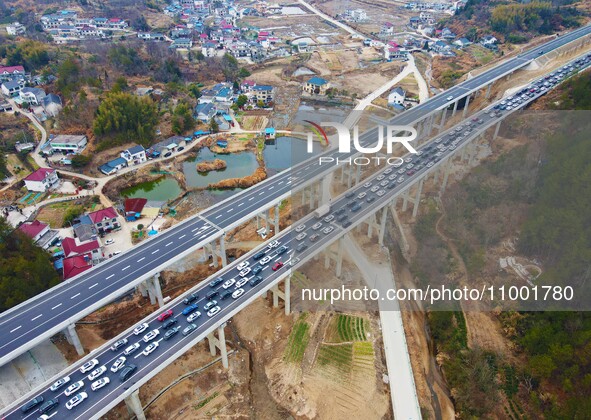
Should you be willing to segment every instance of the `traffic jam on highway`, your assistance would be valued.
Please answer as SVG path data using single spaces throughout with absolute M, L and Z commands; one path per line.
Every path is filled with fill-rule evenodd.
M 288 275 L 291 269 L 342 235 L 354 223 L 358 222 L 392 198 L 394 194 L 408 188 L 409 184 L 439 163 L 461 145 L 497 121 L 503 114 L 523 107 L 569 76 L 590 64 L 590 54 L 575 60 L 555 71 L 531 83 L 517 93 L 492 105 L 477 113 L 469 120 L 447 130 L 419 148 L 416 155 L 405 155 L 403 163 L 398 163 L 380 171 L 328 204 L 321 207 L 298 222 L 295 228 L 284 231 L 270 241 L 224 269 L 209 283 L 199 285 L 182 297 L 176 299 L 169 308 L 143 321 L 111 345 L 110 349 L 102 351 L 70 374 L 56 381 L 49 388 L 9 414 L 5 418 L 35 418 L 46 419 L 56 416 L 60 418 L 85 418 L 87 413 L 84 408 L 86 399 L 95 398 L 98 404 L 112 394 L 109 389 L 121 387 L 126 390 L 135 383 L 134 376 L 143 375 L 166 359 L 154 359 L 165 350 L 181 349 L 180 340 L 192 341 L 196 331 L 202 332 L 220 324 L 219 316 L 237 308 L 241 304 L 240 300 L 266 289 L 275 281 Z

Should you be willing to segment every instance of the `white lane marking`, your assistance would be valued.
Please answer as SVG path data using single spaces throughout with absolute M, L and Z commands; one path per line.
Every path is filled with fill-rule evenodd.
M 267 189 L 271 190 L 274 189 L 274 186 L 272 186 Z
M 276 262 L 281 259 L 281 256 L 280 256 L 274 260 Z
M 42 314 L 39 315 L 31 319 L 33 321 L 43 316 Z
M 113 274 L 109 276 L 105 279 L 109 279 L 115 276 L 114 275 L 114 274 Z
M 199 239 L 201 239 L 209 235 L 205 234 L 199 237 Z
M 270 267 L 267 265 L 263 268 L 262 267 L 262 271 L 263 271 L 268 268 Z
M 124 271 L 129 268 L 130 268 L 130 265 L 127 266 L 123 268 L 122 267 L 122 271 Z
M 250 201 L 254 199 L 254 197 L 250 197 L 249 200 Z
M 22 326 L 19 326 L 14 329 L 9 332 L 12 333 L 20 329 Z
M 164 246 L 168 246 L 167 247 L 173 244 L 173 241 L 172 241 L 168 243 Z
M 241 207 L 244 203 L 241 203 L 237 205 L 239 206 L 237 207 Z
M 134 356 L 134 359 L 136 359 L 141 356 L 142 356 L 143 353 L 141 351 L 138 355 Z
M 160 251 L 159 250 L 158 248 L 157 250 L 156 250 L 151 253 L 152 255 Z
M 92 285 L 88 288 L 91 289 L 97 286 L 99 284 L 97 283 L 96 283 Z
M 197 227 L 199 228 L 196 228 L 190 231 L 193 232 L 194 232 L 198 230 L 201 230 L 201 228 Z
M 72 296 L 70 299 L 73 299 L 79 296 L 81 293 L 77 293 L 77 294 Z
M 186 236 L 184 233 L 183 235 L 178 238 L 181 239 L 185 237 Z
M 146 258 L 144 257 L 143 257 L 138 260 L 136 261 L 139 262 L 140 262 L 144 260 Z
M 284 181 L 281 181 L 277 183 L 279 184 L 277 185 L 281 185 Z
M 51 308 L 53 310 L 61 306 L 63 304 L 61 303 Z
M 221 217 L 223 215 L 219 215 L 214 218 L 217 219 Z
M 233 211 L 233 208 L 231 208 L 227 210 L 227 213 L 229 213 Z
M 266 192 L 262 191 L 257 195 L 262 195 Z

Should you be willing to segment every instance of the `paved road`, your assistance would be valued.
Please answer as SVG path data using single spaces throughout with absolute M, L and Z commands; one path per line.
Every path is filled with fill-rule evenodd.
M 70 411 L 63 406 L 69 398 L 63 395 L 63 391 L 53 392 L 47 389 L 38 392 L 47 400 L 57 396 L 60 402 L 56 418 L 86 419 L 99 417 L 177 358 L 219 325 L 227 320 L 278 281 L 322 249 L 342 236 L 374 212 L 384 206 L 429 172 L 435 170 L 444 160 L 486 129 L 497 123 L 506 114 L 521 108 L 545 93 L 545 89 L 522 100 L 510 111 L 491 112 L 491 107 L 474 115 L 475 121 L 463 122 L 441 134 L 436 140 L 420 146 L 420 155 L 406 156 L 404 166 L 399 168 L 387 167 L 333 200 L 329 213 L 320 220 L 309 215 L 294 224 L 293 229 L 286 230 L 258 248 L 218 272 L 221 282 L 214 286 L 203 282 L 162 309 L 171 309 L 182 331 L 189 324 L 182 312 L 187 306 L 181 300 L 192 292 L 200 295 L 195 302 L 202 314 L 194 322 L 197 329 L 186 337 L 179 332 L 168 341 L 163 340 L 164 330 L 156 312 L 143 320 L 148 326 L 140 335 L 132 334 L 132 327 L 96 351 L 91 357 L 98 360 L 98 366 L 105 366 L 109 369 L 103 376 L 110 377 L 110 383 L 95 392 L 90 389 L 90 382 L 77 370 L 90 356 L 67 369 L 63 374 L 70 377 L 70 383 L 84 379 L 83 390 L 91 397 Z M 129 339 L 128 345 L 139 342 L 140 349 L 128 357 L 127 363 L 133 363 L 138 369 L 127 382 L 122 382 L 116 374 L 109 370 L 114 361 L 122 355 L 122 350 L 114 352 L 109 349 L 110 344 L 122 338 Z M 205 295 L 212 291 L 237 290 L 235 282 L 241 278 L 253 280 L 255 271 L 239 273 L 237 266 L 247 262 L 250 270 L 259 265 L 261 271 L 255 274 L 261 277 L 261 282 L 253 286 L 248 282 L 240 287 L 244 294 L 223 300 L 218 296 L 213 297 L 221 311 L 210 316 L 204 306 L 209 300 Z M 154 340 L 160 344 L 152 354 L 144 355 L 139 352 L 147 346 L 141 336 L 152 330 L 158 330 L 159 334 Z M 16 406 L 5 413 L 7 419 L 35 418 L 36 413 L 23 415 Z M 233 218 L 234 210 L 229 209 L 221 222 L 224 223 Z M 265 251 L 266 263 L 255 255 L 261 251 Z M 286 251 L 279 255 L 279 247 L 287 247 Z M 280 261 L 286 264 L 281 267 L 273 266 Z M 203 232 L 215 228 L 205 225 Z M 274 247 L 269 243 L 274 240 L 278 242 Z M 245 195 L 247 203 L 249 195 L 249 189 Z M 591 56 L 584 65 L 591 63 Z M 202 234 L 198 230 L 194 236 Z M 194 225 L 180 230 L 185 231 Z
M 253 216 L 270 204 L 288 196 L 298 188 L 316 178 L 332 172 L 336 167 L 329 165 L 320 165 L 317 157 L 296 165 L 232 197 L 155 237 L 138 245 L 131 250 L 76 277 L 0 315 L 0 335 L 5 338 L 0 345 L 0 366 L 43 339 L 49 337 L 89 313 L 112 300 L 141 280 L 163 269 L 173 261 L 201 247 L 212 239 L 223 235 L 222 230 L 233 227 Z M 538 57 L 539 50 L 547 52 L 590 32 L 591 26 L 586 26 L 547 43 L 487 71 L 405 112 L 391 120 L 392 124 L 409 125 L 424 118 L 428 114 L 448 106 L 451 101 L 447 99 L 450 95 L 455 99 L 491 81 L 527 64 L 528 60 Z M 375 142 L 377 127 L 361 135 L 361 143 L 367 146 Z M 330 149 L 321 155 L 342 159 L 352 156 L 356 153 L 343 154 Z

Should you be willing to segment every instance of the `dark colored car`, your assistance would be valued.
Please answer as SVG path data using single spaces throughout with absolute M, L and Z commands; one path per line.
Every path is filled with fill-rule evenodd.
M 226 299 L 231 296 L 232 292 L 231 290 L 227 289 L 226 289 L 222 291 L 219 296 L 222 300 Z
M 310 242 L 314 242 L 318 240 L 320 236 L 319 234 L 313 234 L 310 238 Z
M 210 287 L 214 287 L 223 282 L 224 281 L 222 277 L 217 277 L 216 279 L 212 280 L 209 284 Z
M 366 200 L 367 203 L 370 203 L 374 201 L 375 200 L 375 196 L 368 196 Z M 394 185 L 393 183 L 392 185 Z
M 196 324 L 190 324 L 182 331 L 183 336 L 186 336 L 190 334 L 197 329 L 197 328 Z
M 164 335 L 164 340 L 168 340 L 169 339 L 176 334 L 177 334 L 181 327 L 179 326 L 177 326 L 167 331 Z
M 262 271 L 262 267 L 260 265 L 256 265 L 258 266 L 253 267 L 251 271 L 254 275 L 255 275 Z
M 352 212 L 356 212 L 360 210 L 361 209 L 361 205 L 358 203 L 354 203 L 356 204 L 352 206 L 351 209 Z
M 186 298 L 183 301 L 184 304 L 187 305 L 198 299 L 199 295 L 197 293 L 193 293 Z
M 59 404 L 58 398 L 54 398 L 47 401 L 40 406 L 39 411 L 42 415 L 43 414 L 52 410 Z
M 347 207 L 352 207 L 358 203 L 356 201 L 352 201 L 347 203 Z
M 187 306 L 182 312 L 183 315 L 187 316 L 198 309 L 198 305 L 194 304 Z
M 346 215 L 342 215 L 338 217 L 337 220 L 338 222 L 342 222 L 346 220 L 349 217 Z
M 209 300 L 210 300 L 218 294 L 219 293 L 215 290 L 213 291 L 211 291 L 206 294 L 206 298 Z
M 340 215 L 346 211 L 346 208 L 342 207 L 338 209 L 333 213 L 336 215 Z
M 249 284 L 253 287 L 260 283 L 263 279 L 261 276 L 255 276 L 250 279 Z
M 138 366 L 131 364 L 129 364 L 124 367 L 121 371 L 120 375 L 119 376 L 121 382 L 125 382 L 136 370 Z
M 297 252 L 302 252 L 308 248 L 308 246 L 304 243 L 302 243 L 298 245 L 296 249 Z
M 261 251 L 256 254 L 255 254 L 253 258 L 256 260 L 258 260 L 264 257 L 265 255 L 265 251 Z
M 164 154 L 163 157 L 166 158 L 171 156 L 172 154 L 172 152 L 168 152 Z
M 278 255 L 280 255 L 286 252 L 289 249 L 285 246 L 282 246 L 278 248 L 276 252 L 277 252 Z
M 393 182 L 389 184 L 387 188 L 390 189 L 392 189 L 396 187 L 396 183 Z
M 44 401 L 44 397 L 42 396 L 37 396 L 23 405 L 20 410 L 24 413 L 25 413 L 29 411 Z
M 163 329 L 167 329 L 169 328 L 178 322 L 178 320 L 174 318 L 172 318 L 165 322 L 162 326 Z
M 346 198 L 350 198 L 354 197 L 356 193 L 353 191 L 349 192 L 345 195 Z
M 353 223 L 349 220 L 346 220 L 346 221 L 342 223 L 342 227 L 346 228 L 352 224 Z

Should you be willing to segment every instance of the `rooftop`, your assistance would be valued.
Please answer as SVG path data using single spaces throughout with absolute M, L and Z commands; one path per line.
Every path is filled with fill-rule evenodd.
M 26 235 L 31 238 L 34 238 L 48 226 L 48 225 L 37 220 L 34 220 L 36 221 L 25 223 L 23 223 L 18 229 Z
M 56 172 L 55 169 L 49 168 L 39 168 L 34 172 L 30 174 L 26 177 L 23 179 L 26 181 L 42 181 L 48 177 L 50 175 Z

